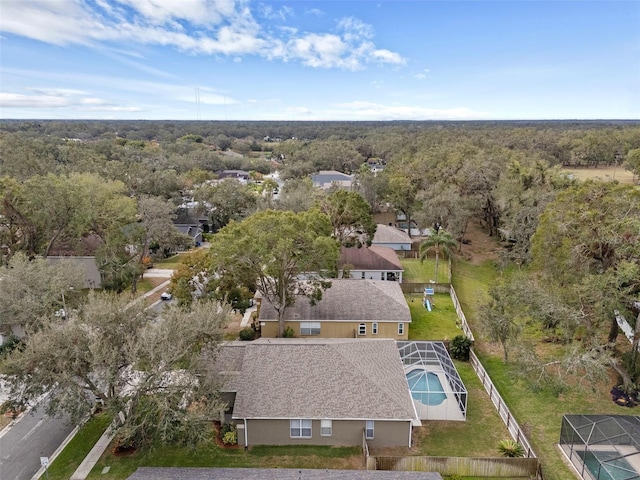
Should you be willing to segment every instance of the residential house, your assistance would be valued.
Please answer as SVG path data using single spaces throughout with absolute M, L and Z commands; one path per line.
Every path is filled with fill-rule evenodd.
M 334 170 L 328 171 L 319 171 L 318 173 L 311 176 L 313 186 L 326 190 L 332 187 L 338 187 L 347 190 L 351 190 L 353 178 L 354 177 Z
M 341 275 L 344 279 L 347 272 L 348 278 L 357 279 L 384 280 L 402 282 L 402 275 L 404 270 L 396 252 L 390 247 L 373 245 L 370 247 L 352 248 L 341 247 L 341 253 L 339 261 L 339 268 L 341 271 Z
M 408 340 L 408 330 L 411 319 L 410 310 L 398 282 L 376 280 L 331 279 L 331 287 L 324 291 L 322 300 L 311 306 L 309 299 L 301 295 L 297 297 L 294 304 L 285 310 L 285 327 L 291 327 L 297 337 L 348 338 L 391 338 L 399 340 Z M 258 320 L 262 337 L 276 337 L 278 333 L 278 315 L 268 298 L 259 298 Z
M 372 241 L 372 245 L 379 246 L 389 247 L 395 250 L 411 250 L 412 242 L 412 238 L 404 231 L 389 225 L 379 224 L 377 226 L 376 232 Z
M 200 246 L 203 241 L 203 230 L 199 223 L 197 224 L 173 224 L 179 233 L 186 235 L 192 238 L 192 246 Z
M 70 256 L 66 255 L 54 256 L 50 255 L 45 259 L 49 262 L 59 262 L 61 261 L 66 262 L 71 260 L 81 265 L 84 273 L 83 288 L 102 288 L 102 278 L 96 260 L 96 256 Z
M 232 178 L 237 180 L 243 183 L 247 183 L 250 178 L 249 172 L 241 170 L 224 170 L 217 175 L 220 180 L 227 178 Z
M 361 446 L 364 436 L 370 447 L 411 446 L 413 425 L 420 425 L 408 386 L 402 362 L 395 341 L 388 339 L 262 339 L 239 346 L 237 342 L 219 352 L 219 358 L 224 359 L 229 348 L 232 360 L 218 370 L 221 376 L 228 379 L 221 390 L 235 394 L 231 417 L 238 427 L 238 443 L 243 446 L 266 445 L 310 445 Z

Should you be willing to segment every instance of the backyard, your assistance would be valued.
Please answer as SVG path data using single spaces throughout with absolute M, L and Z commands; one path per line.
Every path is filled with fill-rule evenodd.
M 477 266 L 465 261 L 456 260 L 453 265 L 454 277 L 453 283 L 465 314 L 476 336 L 475 350 L 497 388 L 528 437 L 534 450 L 541 460 L 545 480 L 563 480 L 574 477 L 557 447 L 560 433 L 562 415 L 566 413 L 592 413 L 635 414 L 627 408 L 617 406 L 611 401 L 609 390 L 614 382 L 613 378 L 608 382 L 592 385 L 589 391 L 570 386 L 560 392 L 551 391 L 546 389 L 534 391 L 527 383 L 522 380 L 515 366 L 503 362 L 499 350 L 485 341 L 479 333 L 478 316 L 478 308 L 487 291 L 489 285 L 501 275 L 491 260 Z

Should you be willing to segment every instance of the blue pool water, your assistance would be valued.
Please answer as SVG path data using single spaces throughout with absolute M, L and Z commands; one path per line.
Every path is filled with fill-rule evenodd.
M 420 369 L 416 369 L 406 374 L 407 379 L 412 397 L 420 402 L 424 405 L 439 405 L 447 398 L 441 383 L 436 374 Z
M 633 468 L 624 458 L 615 458 L 621 455 L 617 452 L 583 452 L 579 451 L 578 454 L 583 460 L 587 467 L 598 480 L 630 480 L 640 478 L 635 472 Z

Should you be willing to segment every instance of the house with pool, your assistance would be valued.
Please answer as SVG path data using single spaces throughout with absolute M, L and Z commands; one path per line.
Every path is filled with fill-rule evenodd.
M 257 445 L 310 445 L 361 446 L 364 439 L 370 447 L 411 447 L 413 428 L 421 425 L 424 419 L 464 420 L 466 416 L 466 391 L 443 345 L 438 342 L 399 342 L 387 339 L 262 338 L 252 342 L 231 342 L 222 348 L 216 364 L 222 383 L 223 398 L 229 403 L 225 418 L 237 424 L 239 444 L 246 447 Z

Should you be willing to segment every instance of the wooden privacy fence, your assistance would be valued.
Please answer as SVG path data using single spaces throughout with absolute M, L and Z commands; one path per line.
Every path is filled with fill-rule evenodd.
M 400 283 L 401 288 L 404 294 L 418 294 L 422 296 L 425 288 L 433 288 L 435 293 L 450 293 L 450 285 L 445 283 L 406 283 L 402 282 L 404 283 Z
M 479 458 L 457 457 L 433 457 L 421 456 L 399 457 L 375 456 L 371 457 L 375 462 L 375 469 L 380 470 L 437 472 L 443 475 L 476 476 L 481 477 L 529 477 L 536 474 L 538 467 L 538 458 Z
M 470 363 L 475 372 L 482 383 L 497 411 L 515 441 L 521 444 L 525 451 L 526 456 L 532 458 L 538 458 L 533 450 L 526 436 L 508 408 L 489 376 L 472 349 L 470 350 Z

